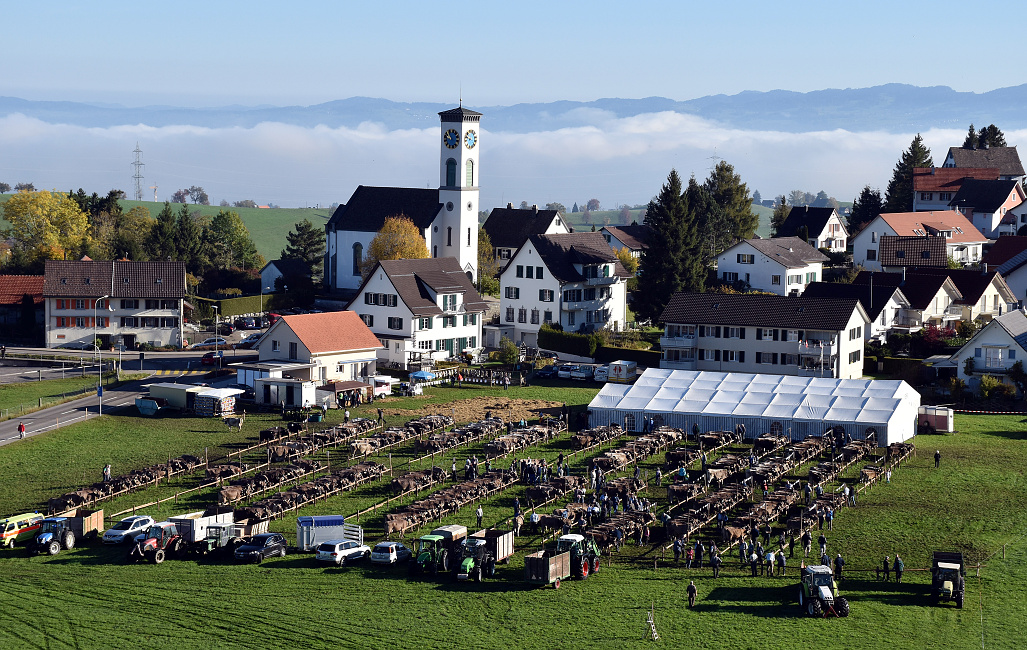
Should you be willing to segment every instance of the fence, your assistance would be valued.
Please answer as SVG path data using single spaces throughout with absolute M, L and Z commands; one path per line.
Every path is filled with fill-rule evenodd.
M 96 384 L 91 385 L 77 390 L 63 391 L 60 395 L 42 396 L 35 401 L 13 405 L 0 409 L 0 422 L 16 418 L 47 408 L 92 395 L 96 395 Z M 116 373 L 110 369 L 103 373 L 104 386 L 109 388 L 112 383 L 120 383 L 116 378 Z M 82 377 L 87 376 L 85 365 L 79 368 Z M 103 365 L 108 366 L 107 360 Z

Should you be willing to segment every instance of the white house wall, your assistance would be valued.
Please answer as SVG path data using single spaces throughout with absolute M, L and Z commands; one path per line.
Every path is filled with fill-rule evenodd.
M 102 319 L 108 319 L 108 324 L 94 328 L 91 324 L 94 318 L 94 299 L 83 298 L 84 305 L 83 309 L 67 308 L 68 304 L 76 305 L 76 299 L 61 299 L 65 304 L 65 309 L 57 309 L 57 298 L 45 298 L 45 344 L 47 348 L 66 347 L 81 349 L 92 344 L 96 337 L 109 336 L 113 345 L 117 337 L 134 336 L 136 345 L 147 344 L 158 347 L 165 346 L 183 347 L 184 307 L 182 299 L 154 299 L 158 304 L 173 303 L 176 308 L 146 308 L 146 299 L 130 299 L 138 301 L 139 307 L 122 307 L 122 298 L 108 299 L 112 311 L 107 309 L 101 301 L 95 312 L 96 322 L 100 323 Z M 170 323 L 172 318 L 176 324 L 163 327 L 142 327 L 143 318 L 154 318 L 161 322 Z M 122 325 L 124 318 L 136 318 L 136 326 Z M 77 326 L 80 318 L 87 325 Z M 60 318 L 65 320 L 62 327 Z
M 788 269 L 782 264 L 764 254 L 746 242 L 742 242 L 726 251 L 719 256 L 717 269 L 718 279 L 729 282 L 733 281 L 734 276 L 729 274 L 737 274 L 737 280 L 748 282 L 751 288 L 784 296 L 794 291 L 800 296 L 808 283 L 823 280 L 822 263 L 811 263 L 799 268 Z M 738 255 L 753 255 L 754 264 L 739 263 Z
M 501 275 L 500 300 L 500 325 L 513 327 L 513 342 L 536 347 L 538 333 L 547 311 L 551 313 L 552 322 L 564 324 L 561 311 L 562 299 L 561 285 L 541 259 L 530 239 L 509 262 L 508 269 Z M 533 272 L 533 278 L 516 277 L 516 269 L 518 265 L 522 267 L 543 268 L 543 278 L 539 281 Z M 552 292 L 553 301 L 542 301 L 539 294 L 542 290 Z M 508 297 L 510 289 L 518 289 L 518 298 Z M 532 323 L 532 314 L 537 311 L 538 323 Z M 523 313 L 525 322 L 519 322 L 519 317 Z

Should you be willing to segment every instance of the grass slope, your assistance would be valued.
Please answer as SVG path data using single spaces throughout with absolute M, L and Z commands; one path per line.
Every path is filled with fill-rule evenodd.
M 670 647 L 964 648 L 978 645 L 983 637 L 986 647 L 1016 647 L 1027 624 L 1027 609 L 1020 593 L 1027 577 L 1023 469 L 1027 464 L 1027 434 L 1023 418 L 1007 416 L 957 416 L 958 435 L 918 438 L 919 455 L 893 473 L 892 485 L 882 485 L 863 495 L 857 507 L 840 511 L 828 548 L 846 556 L 850 572 L 841 589 L 852 601 L 852 614 L 848 619 L 814 620 L 801 616 L 795 603 L 797 558 L 790 561 L 789 578 L 745 578 L 732 556 L 720 580 L 713 581 L 707 569 L 685 570 L 664 559 L 658 550 L 628 546 L 593 578 L 554 589 L 529 589 L 521 582 L 523 563 L 520 553 L 490 581 L 476 586 L 407 579 L 405 571 L 362 567 L 327 569 L 315 566 L 309 555 L 294 554 L 259 566 L 239 566 L 214 560 L 168 562 L 162 565 L 123 565 L 124 548 L 86 547 L 52 557 L 26 558 L 22 550 L 0 551 L 0 574 L 7 576 L 8 607 L 0 612 L 0 627 L 18 648 L 106 647 L 126 642 L 156 646 L 229 648 L 252 643 L 255 631 L 264 646 L 416 647 L 473 639 L 482 647 L 619 647 L 645 644 L 645 615 L 652 604 L 662 642 Z M 92 421 L 7 447 L 0 459 L 0 512 L 12 512 L 82 481 L 81 471 L 92 481 L 108 458 L 119 472 L 206 445 L 227 450 L 267 424 L 249 416 L 241 437 L 210 421 L 194 419 L 145 420 L 121 415 Z M 908 569 L 927 566 L 930 550 L 959 548 L 986 564 L 980 581 L 968 577 L 967 609 L 926 606 L 927 573 L 908 572 L 903 586 L 877 582 L 868 570 L 886 555 L 903 554 Z M 441 389 L 425 400 L 397 400 L 387 406 L 407 408 L 473 395 L 553 399 L 581 407 L 596 391 L 555 383 L 549 386 L 501 391 Z M 303 510 L 302 514 L 347 513 L 384 495 L 383 485 L 370 485 Z M 507 518 L 516 487 L 485 502 L 486 524 Z M 528 455 L 550 457 L 569 447 L 563 437 Z M 695 578 L 700 594 L 696 609 L 686 610 L 685 585 Z M 271 524 L 293 540 L 295 516 Z M 444 521 L 473 525 L 472 508 L 467 508 Z M 522 535 L 519 549 L 537 549 L 540 539 Z M 362 520 L 372 537 L 381 517 Z M 942 452 L 942 468 L 933 469 L 933 450 Z M 993 553 L 1007 543 L 1006 560 Z M 585 464 L 577 458 L 571 469 L 577 474 Z M 202 504 L 179 504 L 177 513 Z M 124 498 L 104 508 L 124 506 Z M 659 508 L 663 497 L 653 490 Z

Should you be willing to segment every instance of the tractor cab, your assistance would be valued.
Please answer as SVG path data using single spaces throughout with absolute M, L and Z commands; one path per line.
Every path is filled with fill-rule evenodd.
M 151 546 L 161 549 L 165 548 L 171 539 L 178 536 L 177 529 L 173 523 L 167 522 L 160 522 L 150 526 L 142 543 L 145 546 Z
M 51 518 L 47 518 L 41 521 L 37 537 L 42 538 L 45 534 L 47 541 L 55 534 L 61 533 L 67 526 L 67 517 L 53 517 Z
M 414 540 L 414 555 L 417 559 L 418 563 L 430 562 L 442 547 L 445 540 L 441 535 L 428 534 Z
M 568 552 L 573 552 L 581 553 L 585 539 L 583 535 L 577 534 L 569 534 L 558 537 L 557 546 L 557 553 Z
M 939 562 L 934 570 L 935 574 L 933 577 L 935 583 L 939 584 L 939 592 L 941 596 L 948 597 L 952 597 L 955 590 L 955 586 L 959 584 L 961 568 L 959 564 L 943 562 Z

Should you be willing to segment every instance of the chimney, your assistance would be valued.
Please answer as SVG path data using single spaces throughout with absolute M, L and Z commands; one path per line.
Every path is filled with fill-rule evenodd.
M 507 209 L 513 209 L 513 207 L 514 207 L 512 202 L 509 202 L 507 206 Z
M 537 214 L 538 212 L 538 208 L 537 204 L 533 204 L 532 207 L 532 209 L 533 213 Z

